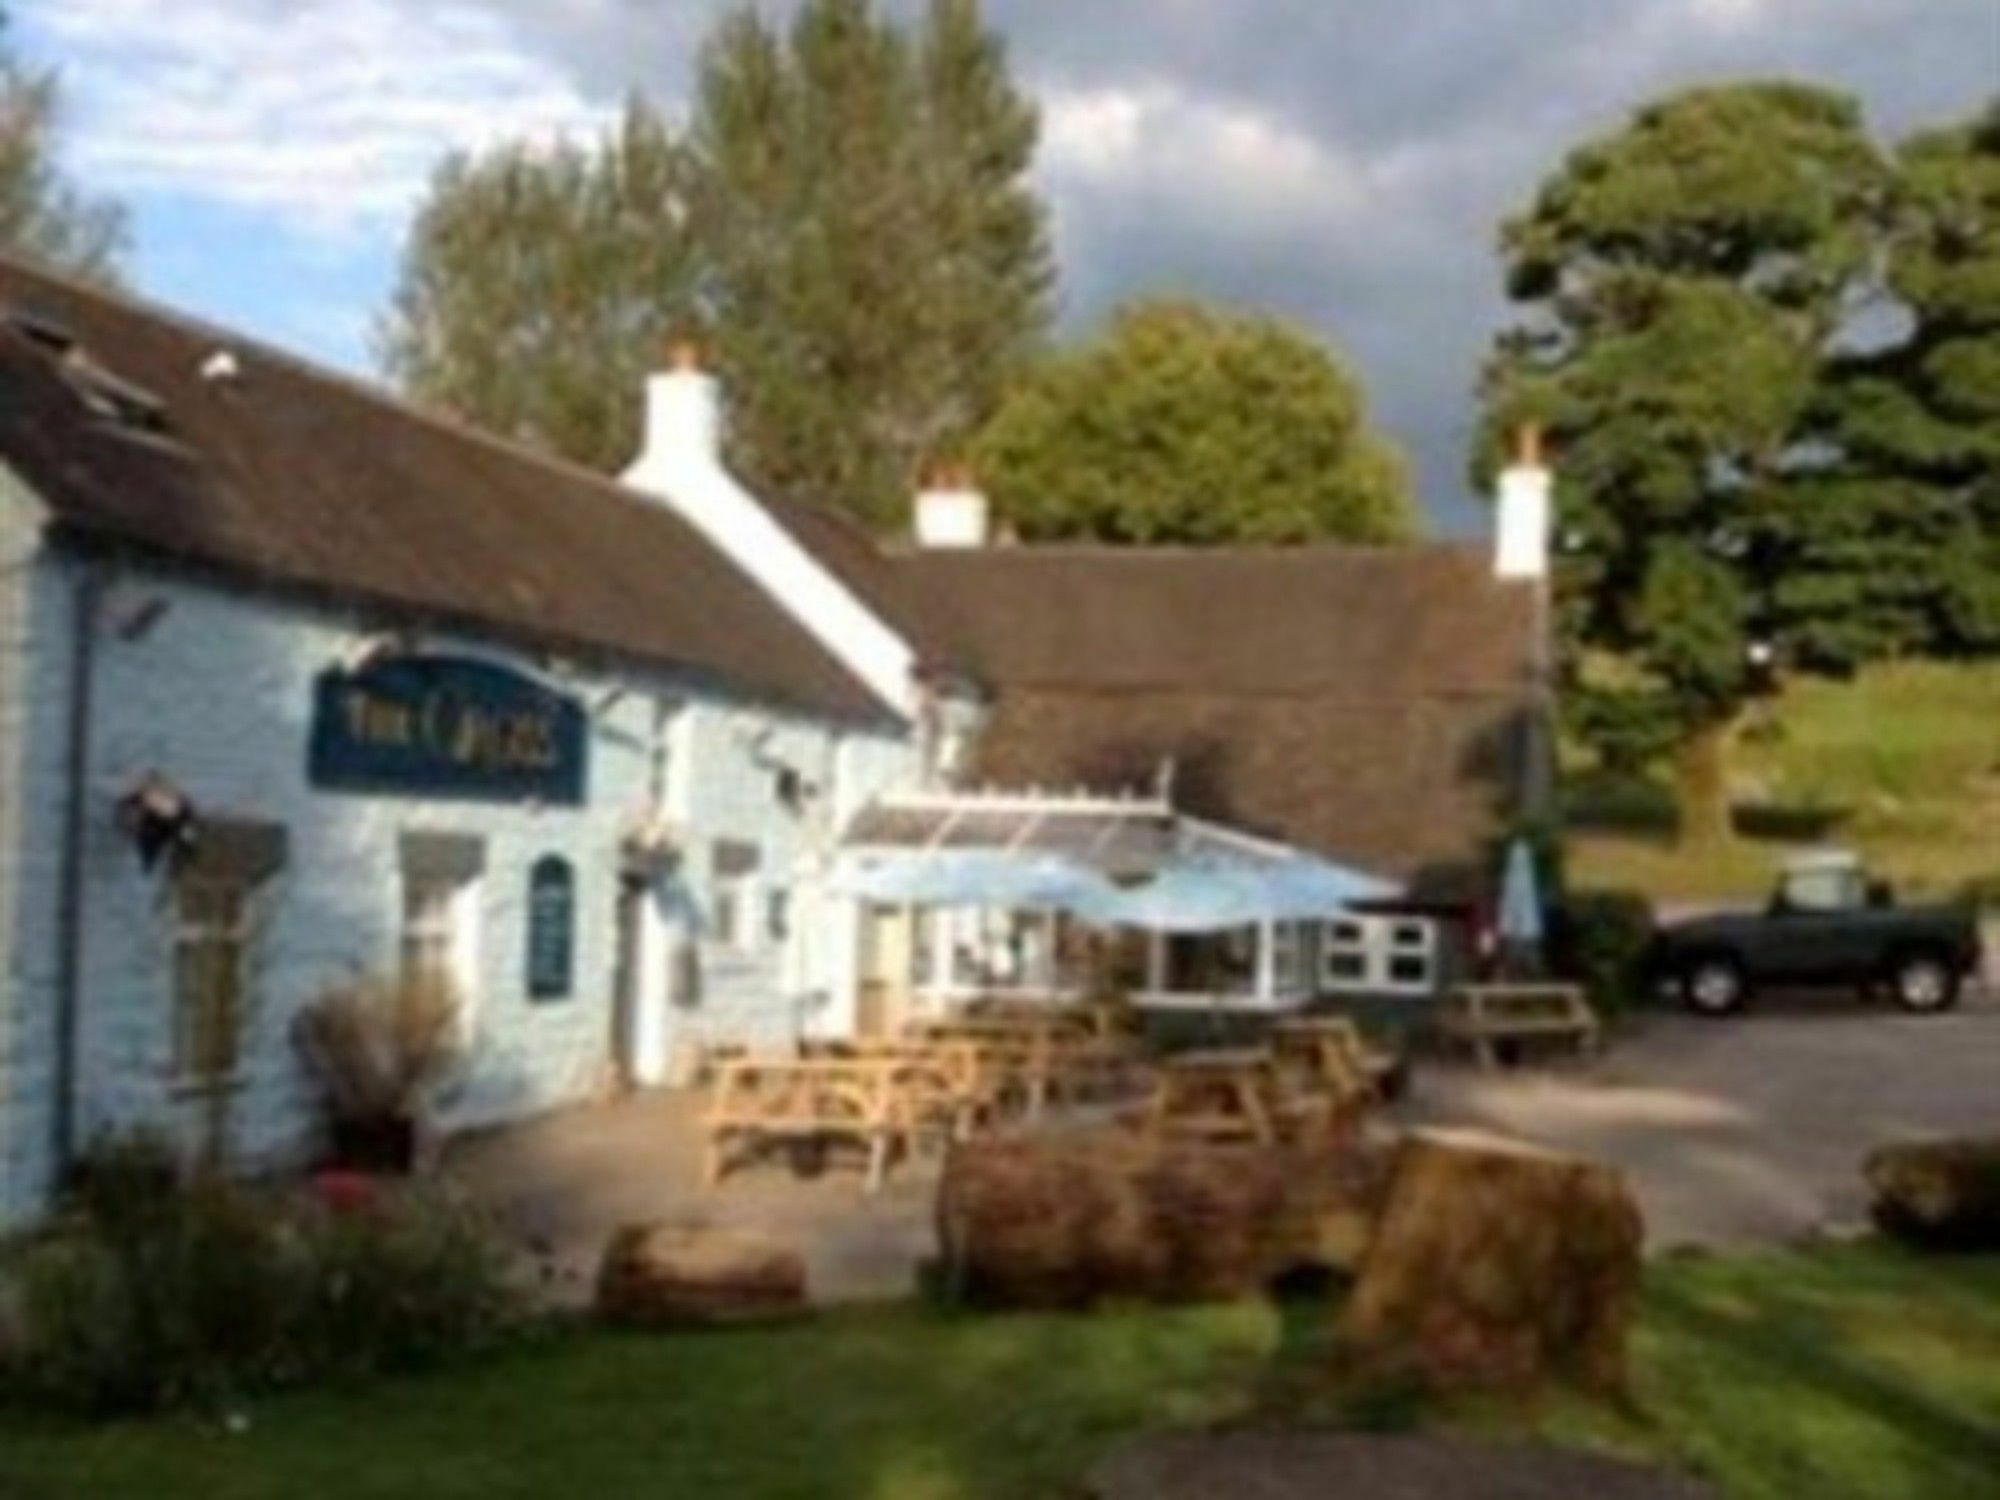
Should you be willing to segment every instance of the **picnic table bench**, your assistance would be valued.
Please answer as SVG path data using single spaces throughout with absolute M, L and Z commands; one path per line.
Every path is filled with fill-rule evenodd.
M 1353 1019 L 1343 1016 L 1302 1016 L 1283 1019 L 1272 1027 L 1272 1045 L 1281 1061 L 1302 1065 L 1315 1073 L 1328 1087 L 1372 1100 L 1381 1100 L 1389 1095 L 1391 1082 L 1402 1065 L 1395 1055 L 1369 1044 Z
M 1269 1146 L 1284 1140 L 1330 1138 L 1352 1116 L 1342 1095 L 1311 1080 L 1303 1088 L 1292 1085 L 1271 1048 L 1200 1049 L 1174 1054 L 1159 1063 L 1152 1094 L 1140 1117 L 1140 1126 L 1152 1140 L 1188 1135 L 1206 1141 L 1240 1141 Z
M 1490 1069 L 1499 1065 L 1498 1044 L 1550 1038 L 1573 1042 L 1581 1054 L 1595 1053 L 1601 1045 L 1601 1024 L 1578 985 L 1555 982 L 1508 983 L 1460 985 L 1449 993 L 1436 1024 L 1439 1035 L 1447 1042 L 1468 1047 L 1481 1067 Z
M 754 1147 L 779 1142 L 825 1143 L 842 1140 L 862 1146 L 867 1155 L 866 1190 L 878 1190 L 893 1152 L 913 1147 L 925 1135 L 962 1132 L 969 1103 L 960 1077 L 940 1058 L 911 1054 L 773 1059 L 735 1058 L 718 1063 L 703 1126 L 707 1138 L 703 1182 L 713 1187 L 728 1170 L 731 1148 L 747 1143 Z
M 920 1023 L 912 1028 L 911 1041 L 933 1048 L 960 1050 L 969 1057 L 978 1095 L 989 1104 L 1017 1103 L 1031 1122 L 1039 1119 L 1052 1098 L 1074 1099 L 1106 1091 L 1125 1082 L 1137 1061 L 1135 1051 L 1124 1039 L 1101 1037 L 1059 1018 L 1033 1019 L 977 1017 Z

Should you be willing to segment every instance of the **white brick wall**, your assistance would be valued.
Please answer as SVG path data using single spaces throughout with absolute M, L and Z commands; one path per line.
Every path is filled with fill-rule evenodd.
M 594 719 L 587 806 L 570 809 L 337 794 L 308 787 L 305 775 L 312 678 L 378 624 L 158 574 L 126 572 L 109 588 L 105 615 L 114 623 L 156 598 L 169 608 L 136 640 L 100 630 L 89 819 L 79 1134 L 147 1121 L 195 1138 L 202 1104 L 177 1094 L 170 1072 L 172 914 L 159 876 L 146 876 L 112 816 L 117 798 L 149 770 L 166 775 L 207 812 L 283 823 L 289 832 L 289 862 L 265 894 L 252 963 L 254 1000 L 231 1118 L 231 1147 L 244 1163 L 295 1160 L 311 1140 L 312 1101 L 288 1038 L 293 1016 L 322 989 L 354 971 L 393 969 L 401 915 L 398 834 L 417 829 L 469 834 L 485 840 L 485 873 L 478 886 L 477 1052 L 451 1116 L 460 1125 L 510 1118 L 586 1096 L 604 1082 L 610 1050 L 618 846 L 628 816 L 648 801 L 660 704 L 685 704 L 671 721 L 669 800 L 689 846 L 682 873 L 694 908 L 706 906 L 712 841 L 724 837 L 758 844 L 769 882 L 805 886 L 853 789 L 833 786 L 837 763 L 882 781 L 908 775 L 912 751 L 902 742 L 851 731 L 841 753 L 837 729 L 658 675 L 581 675 L 558 684 L 590 706 L 625 691 Z M 0 668 L 0 746 L 24 757 L 28 812 L 16 838 L 0 840 L 0 899 L 13 884 L 18 930 L 0 1015 L 0 1220 L 21 1217 L 45 1184 L 54 967 L 52 907 L 28 891 L 53 887 L 65 674 L 66 580 L 49 564 L 26 574 L 36 604 L 33 647 Z M 802 995 L 826 990 L 825 953 L 727 952 L 704 940 L 701 1004 L 672 1018 L 689 1035 L 776 1039 L 798 1029 Z M 536 1005 L 525 996 L 524 911 L 529 865 L 548 852 L 569 858 L 577 874 L 576 996 Z M 783 807 L 764 759 L 790 764 L 823 790 L 798 814 Z M 486 656 L 534 672 L 536 663 L 462 639 L 424 637 L 423 649 Z M 811 919 L 807 901 L 795 896 L 795 931 Z M 10 597 L 0 591 L 0 641 Z

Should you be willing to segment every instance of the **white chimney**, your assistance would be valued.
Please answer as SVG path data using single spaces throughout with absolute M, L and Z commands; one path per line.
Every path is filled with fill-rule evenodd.
M 914 684 L 915 647 L 894 628 L 729 473 L 720 453 L 723 421 L 719 382 L 702 371 L 695 346 L 679 343 L 670 352 L 667 370 L 646 377 L 644 430 L 640 455 L 621 477 L 630 488 L 650 495 L 680 516 L 764 590 L 885 703 L 904 715 L 914 715 L 919 700 Z
M 1552 514 L 1552 473 L 1543 461 L 1540 427 L 1528 423 L 1517 431 L 1513 461 L 1500 474 L 1497 499 L 1495 573 L 1502 580 L 1529 580 L 1542 578 L 1548 573 Z
M 940 470 L 915 499 L 914 528 L 916 542 L 923 548 L 960 549 L 984 547 L 988 542 L 990 517 L 988 499 L 975 488 L 968 474 L 955 468 Z
M 647 376 L 644 428 L 640 463 L 672 466 L 683 464 L 714 464 L 720 461 L 722 423 L 719 383 L 702 369 L 698 351 L 692 343 L 680 342 L 670 348 L 668 369 Z

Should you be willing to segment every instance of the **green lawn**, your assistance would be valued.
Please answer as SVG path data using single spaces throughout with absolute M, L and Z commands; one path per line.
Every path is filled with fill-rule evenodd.
M 1879 870 L 1917 894 L 1946 892 L 1975 876 L 2000 877 L 2000 663 L 1911 663 L 1875 667 L 1846 683 L 1803 678 L 1750 720 L 1731 755 L 1731 772 L 1741 840 L 1726 857 L 1692 862 L 1671 844 L 1672 798 L 1664 784 L 1593 787 L 1587 774 L 1573 786 L 1571 872 L 1580 884 L 1634 887 L 1665 898 L 1762 893 L 1787 849 L 1827 839 L 1860 847 Z
M 480 1367 L 359 1390 L 262 1402 L 241 1435 L 193 1419 L 92 1428 L 16 1420 L 0 1426 L 0 1494 L 12 1500 L 310 1497 L 314 1500 L 507 1500 L 511 1497 L 729 1496 L 729 1500 L 1050 1500 L 1123 1433 L 1248 1415 L 1311 1368 L 1322 1315 L 1294 1306 L 1288 1316 L 1257 1306 L 1107 1313 L 1089 1317 L 951 1317 L 909 1308 L 834 1316 L 772 1332 L 651 1337 L 575 1334 Z M 1483 1428 L 1532 1420 L 1564 1439 L 1697 1464 L 1745 1500 L 1992 1497 L 2000 1470 L 2000 1261 L 1917 1261 L 1885 1248 L 1856 1248 L 1661 1265 L 1652 1272 L 1637 1347 L 1637 1411 L 1621 1413 L 1562 1399 L 1533 1416 L 1471 1408 L 1436 1419 Z

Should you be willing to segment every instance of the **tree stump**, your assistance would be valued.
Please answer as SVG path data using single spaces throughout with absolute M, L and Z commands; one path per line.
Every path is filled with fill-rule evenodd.
M 807 1306 L 807 1277 L 804 1259 L 788 1245 L 752 1232 L 696 1226 L 645 1224 L 622 1227 L 609 1240 L 600 1267 L 595 1304 L 600 1317 L 614 1325 L 647 1328 L 726 1325 L 763 1321 L 795 1315 Z
M 1287 1272 L 1313 1268 L 1346 1269 L 1357 1259 L 1380 1198 L 1380 1159 L 1354 1148 L 1309 1150 L 1177 1141 L 1151 1142 L 1117 1130 L 1059 1135 L 985 1138 L 953 1148 L 939 1192 L 939 1240 L 947 1289 L 966 1300 L 1011 1307 L 1080 1307 L 1107 1298 L 1170 1302 L 1255 1296 Z
M 1863 1171 L 1873 1194 L 1872 1216 L 1885 1233 L 1921 1248 L 1951 1250 L 2000 1250 L 2000 1141 L 1958 1140 L 1892 1146 L 1879 1149 L 1868 1156 Z
M 1623 1390 L 1626 1372 L 1626 1332 L 1641 1273 L 1643 1220 L 1621 1172 L 1603 1165 L 1536 1152 L 1493 1138 L 1438 1132 L 1411 1137 L 1396 1151 L 1386 1207 L 1342 1319 L 1342 1348 L 1358 1374 L 1415 1380 L 1433 1391 L 1495 1386 L 1517 1390 L 1556 1375 L 1603 1394 Z

